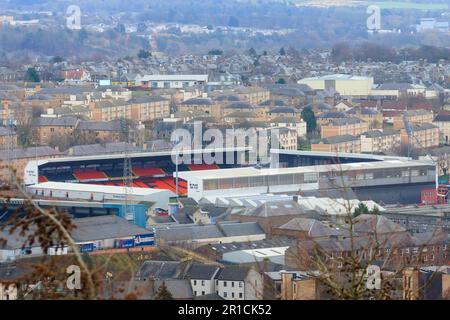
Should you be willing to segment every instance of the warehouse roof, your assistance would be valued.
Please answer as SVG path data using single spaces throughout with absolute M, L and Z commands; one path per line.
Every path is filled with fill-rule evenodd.
M 77 242 L 86 242 L 95 240 L 114 239 L 139 235 L 143 235 L 151 233 L 149 230 L 138 226 L 122 218 L 115 215 L 106 215 L 108 216 L 90 217 L 78 219 L 74 219 L 73 221 L 76 227 L 71 233 L 73 238 Z
M 427 165 L 435 167 L 431 161 L 419 160 L 408 160 L 398 158 L 400 159 L 391 159 L 382 161 L 366 162 L 322 165 L 285 168 L 280 168 L 258 169 L 253 167 L 249 167 L 229 169 L 220 169 L 204 171 L 187 171 L 179 172 L 179 177 L 188 181 L 192 179 L 206 180 L 215 179 L 246 177 L 259 177 L 264 176 L 287 175 L 302 173 L 323 173 L 333 171 L 355 171 L 379 169 L 392 168 L 415 167 Z

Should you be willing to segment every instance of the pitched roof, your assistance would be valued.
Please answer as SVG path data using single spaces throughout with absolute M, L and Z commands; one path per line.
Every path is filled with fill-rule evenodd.
M 46 146 L 39 146 L 37 147 L 31 147 L 23 149 L 19 148 L 8 151 L 9 150 L 3 150 L 0 154 L 0 160 L 9 159 L 13 160 L 14 159 L 23 159 L 39 157 L 49 157 L 62 155 L 62 153 L 50 147 Z
M 281 226 L 277 229 L 300 231 L 307 232 L 309 237 L 322 237 L 337 236 L 342 234 L 342 232 L 338 230 L 325 225 L 321 222 L 317 220 L 313 219 L 303 218 L 295 218 Z
M 320 143 L 327 144 L 331 144 L 342 143 L 346 142 L 355 141 L 359 140 L 359 137 L 351 135 L 339 135 L 341 136 L 336 136 L 324 138 L 320 140 Z
M 217 272 L 219 268 L 217 266 L 201 264 L 192 264 L 185 274 L 186 279 L 191 279 L 208 280 L 213 278 L 213 277 Z
M 141 279 L 144 278 L 151 278 L 161 280 L 174 279 L 178 279 L 183 276 L 184 267 L 181 262 L 177 261 L 162 261 L 148 260 L 143 262 L 138 271 L 136 276 Z
M 363 123 L 364 121 L 358 118 L 350 117 L 348 118 L 340 118 L 334 119 L 329 123 L 332 125 L 340 126 L 341 125 L 356 124 Z
M 441 112 L 437 114 L 433 121 L 434 122 L 446 122 L 450 121 L 450 112 Z
M 367 137 L 378 137 L 394 135 L 398 134 L 401 132 L 398 130 L 392 130 L 387 129 L 383 130 L 373 130 L 365 132 L 361 135 L 363 135 Z
M 256 235 L 260 234 L 261 235 L 265 234 L 264 233 L 264 232 L 261 228 L 258 223 L 254 222 L 231 223 L 230 223 L 223 222 L 218 225 L 220 229 L 221 229 L 225 236 L 231 237 L 235 236 Z
M 381 215 L 371 214 L 362 214 L 353 219 L 354 225 L 354 231 L 358 233 L 375 233 L 379 234 L 399 232 L 405 232 L 406 230 L 405 228 L 389 219 Z
M 229 281 L 244 281 L 246 278 L 251 268 L 247 267 L 239 266 L 227 266 L 222 269 L 221 270 L 216 277 L 216 279 L 220 280 Z
M 47 117 L 41 117 L 34 120 L 33 123 L 34 126 L 76 126 L 79 120 L 77 118 L 73 117 L 57 117 L 53 118 Z
M 269 217 L 277 216 L 294 215 L 300 215 L 304 213 L 303 208 L 296 202 L 291 200 L 289 201 L 267 202 L 253 209 L 248 209 L 242 214 L 248 216 Z
M 205 98 L 192 98 L 180 103 L 183 105 L 212 105 L 212 103 L 211 99 Z
M 107 131 L 120 132 L 121 130 L 121 126 L 120 121 L 80 121 L 78 126 L 77 129 L 80 130 L 102 131 Z

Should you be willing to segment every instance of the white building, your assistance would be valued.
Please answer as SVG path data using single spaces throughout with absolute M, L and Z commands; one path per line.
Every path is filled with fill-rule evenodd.
M 373 77 L 356 76 L 344 74 L 333 74 L 331 75 L 321 76 L 317 77 L 305 78 L 298 81 L 299 84 L 304 84 L 309 85 L 312 89 L 317 90 L 334 90 L 338 92 L 343 96 L 366 96 L 370 95 L 374 82 Z
M 135 80 L 137 85 L 156 89 L 161 88 L 176 88 L 178 89 L 190 87 L 198 85 L 203 85 L 208 83 L 208 75 L 145 75 L 143 76 L 137 76 Z
M 155 203 L 155 207 L 167 210 L 170 198 L 176 195 L 171 191 L 162 189 L 140 188 L 127 188 L 115 186 L 95 185 L 74 183 L 54 182 L 45 182 L 26 187 L 28 191 L 31 195 L 43 197 L 57 198 L 60 199 L 98 201 L 125 201 L 127 196 L 129 201 L 136 202 L 146 201 Z
M 264 280 L 261 274 L 260 274 L 252 268 L 237 266 L 227 266 L 221 270 L 216 279 L 216 293 L 226 300 L 258 300 L 263 298 Z
M 215 279 L 216 275 L 220 272 L 220 268 L 216 266 L 212 265 L 197 264 L 193 264 L 187 272 L 186 276 L 189 280 L 191 285 L 194 296 L 200 296 L 205 295 L 212 294 L 216 292 L 215 287 L 216 280 Z

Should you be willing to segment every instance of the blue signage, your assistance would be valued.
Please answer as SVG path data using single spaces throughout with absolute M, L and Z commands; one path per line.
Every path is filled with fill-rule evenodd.
M 85 244 L 82 244 L 80 247 L 80 251 L 81 253 L 92 252 L 94 251 L 94 243 L 89 243 Z
M 129 248 L 134 247 L 135 243 L 134 237 L 133 239 L 118 240 L 116 243 L 116 246 L 120 248 Z
M 154 245 L 154 234 L 152 233 L 150 234 L 138 235 L 134 237 L 134 242 L 135 246 L 150 246 Z

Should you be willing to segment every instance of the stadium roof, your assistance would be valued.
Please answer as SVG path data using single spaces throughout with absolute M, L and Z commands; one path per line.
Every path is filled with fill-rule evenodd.
M 109 194 L 125 194 L 125 187 L 113 186 L 102 185 L 84 184 L 76 183 L 54 182 L 43 182 L 29 187 L 34 188 L 43 189 L 62 190 L 84 192 L 106 193 Z M 143 196 L 155 194 L 162 192 L 166 192 L 167 190 L 160 189 L 144 188 L 128 188 L 127 194 L 132 195 L 139 196 Z
M 311 166 L 284 168 L 257 169 L 253 167 L 230 169 L 223 169 L 203 171 L 189 171 L 179 172 L 179 177 L 188 181 L 192 179 L 204 180 L 219 179 L 245 177 L 271 176 L 287 174 L 308 173 L 321 173 L 333 171 L 346 171 L 372 169 L 383 169 L 405 167 L 413 167 L 426 165 L 435 166 L 431 161 L 411 161 L 396 159 L 398 160 L 389 160 L 374 162 L 346 163 L 347 164 L 332 164 Z
M 101 160 L 116 159 L 123 160 L 123 154 L 110 154 L 108 155 L 80 156 L 81 157 L 69 157 L 53 159 L 39 160 L 38 163 L 40 165 L 48 163 L 73 162 L 95 160 Z M 207 149 L 209 148 L 192 150 L 188 153 L 194 154 L 214 152 L 230 152 L 234 151 L 238 152 L 250 150 L 252 149 L 249 147 L 238 147 L 234 148 L 223 148 Z M 171 151 L 149 152 L 143 152 L 131 153 L 129 154 L 130 158 L 150 157 L 167 156 L 171 156 L 176 154 L 176 151 L 172 150 Z M 34 150 L 34 148 L 30 148 L 29 150 Z M 183 153 L 187 154 L 188 150 Z

